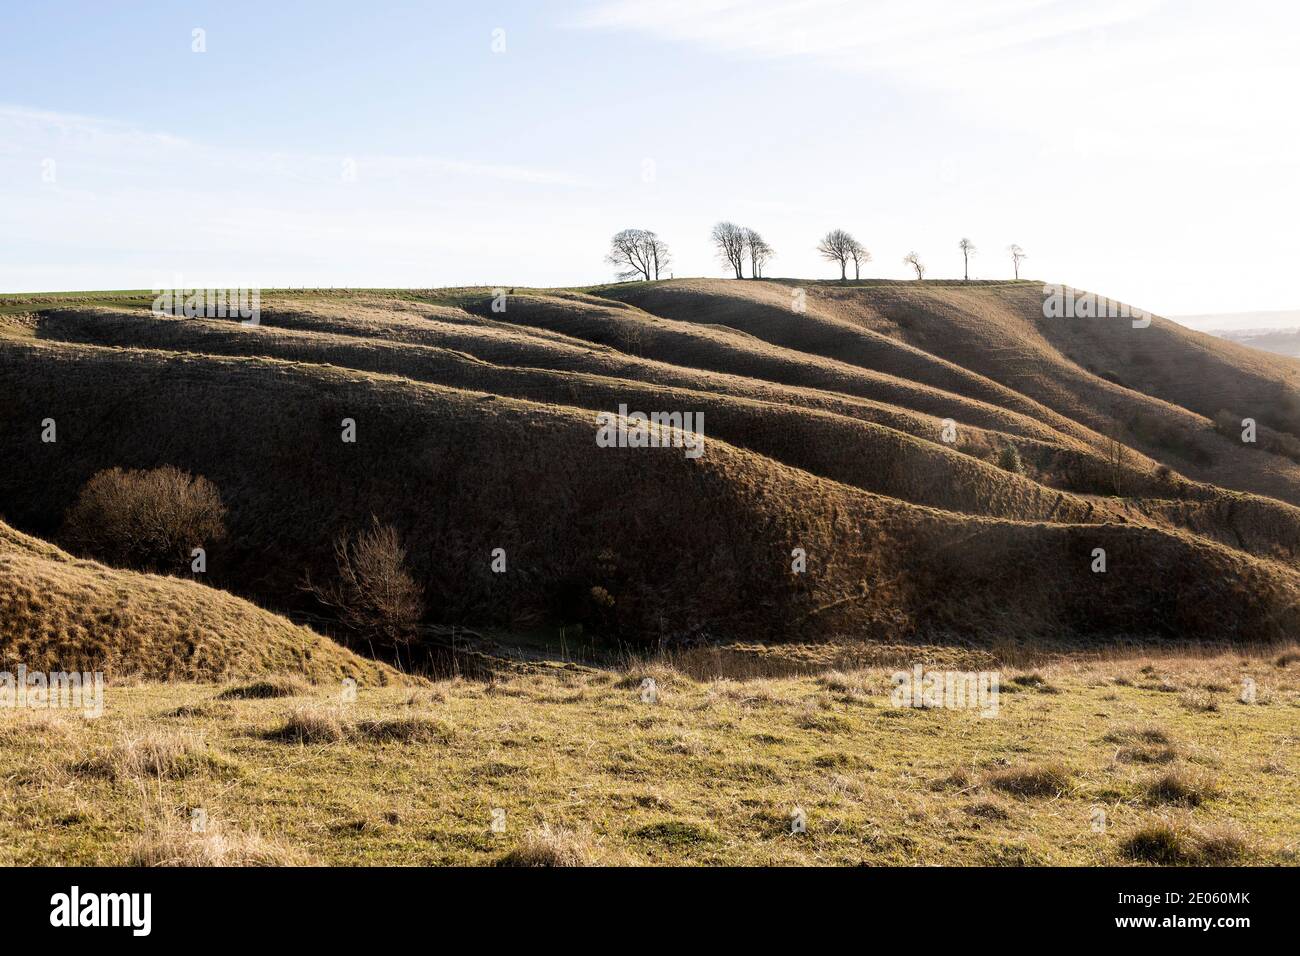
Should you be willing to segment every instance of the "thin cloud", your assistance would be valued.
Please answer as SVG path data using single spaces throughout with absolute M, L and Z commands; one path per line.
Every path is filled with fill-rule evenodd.
M 586 185 L 576 177 L 554 170 L 449 157 L 370 154 L 319 154 L 214 146 L 165 132 L 143 130 L 117 120 L 0 104 L 0 142 L 5 142 L 5 153 L 12 155 L 28 152 L 41 157 L 53 151 L 73 153 L 77 159 L 104 167 L 133 158 L 156 168 L 182 159 L 188 167 L 201 164 L 244 172 L 298 179 L 338 178 L 340 167 L 349 162 L 366 175 L 386 179 L 415 175 L 450 175 L 528 185 L 579 187 Z

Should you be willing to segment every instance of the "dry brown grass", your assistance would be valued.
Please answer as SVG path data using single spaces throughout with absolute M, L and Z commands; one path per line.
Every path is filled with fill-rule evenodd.
M 1218 866 L 1238 864 L 1252 853 L 1252 841 L 1240 828 L 1228 824 L 1200 827 L 1187 823 L 1167 820 L 1154 820 L 1131 831 L 1121 839 L 1119 846 L 1122 855 L 1132 860 L 1160 865 L 1195 865 Z
M 446 743 L 450 741 L 455 731 L 445 722 L 437 719 L 408 716 L 396 718 L 357 721 L 351 731 L 357 738 L 377 742 L 424 743 Z
M 751 697 L 743 680 L 696 680 L 679 672 L 655 671 L 668 691 L 652 706 L 613 672 L 541 666 L 497 685 L 464 680 L 439 684 L 440 698 L 404 687 L 361 689 L 355 702 L 331 704 L 329 697 L 246 699 L 166 717 L 214 698 L 219 686 L 148 682 L 119 688 L 102 718 L 56 715 L 62 731 L 10 735 L 0 749 L 0 862 L 122 865 L 136 842 L 167 820 L 185 824 L 189 808 L 206 807 L 225 834 L 260 833 L 333 864 L 470 865 L 497 863 L 544 822 L 581 836 L 578 858 L 604 863 L 753 865 L 794 864 L 1113 865 L 1126 859 L 1123 843 L 1136 829 L 1161 820 L 1179 829 L 1186 863 L 1233 858 L 1246 863 L 1286 863 L 1292 854 L 1298 814 L 1294 706 L 1233 706 L 1211 714 L 1186 711 L 1172 695 L 1105 683 L 1119 661 L 1066 659 L 1036 669 L 1060 694 L 1008 694 L 995 720 L 967 712 L 865 706 L 834 687 L 888 683 L 892 666 L 758 679 Z M 1162 653 L 1149 659 L 1157 675 L 1197 684 L 1256 672 L 1291 694 L 1295 678 L 1275 669 L 1271 652 L 1178 660 Z M 122 752 L 154 752 L 121 776 L 83 772 L 77 763 L 139 733 L 142 727 L 166 729 L 193 744 L 194 762 L 164 744 Z M 1213 774 L 1219 794 L 1195 806 L 1147 799 L 1152 778 L 1172 768 Z M 1115 761 L 1117 746 L 1176 747 L 1178 762 L 1165 766 Z M 306 729 L 289 736 L 323 743 L 285 745 L 283 728 L 295 706 L 311 713 L 293 725 L 316 729 L 320 710 L 333 717 L 323 738 Z M 808 834 L 790 837 L 789 813 L 795 805 L 808 811 Z M 1107 807 L 1107 829 L 1095 834 L 1088 825 L 1097 804 Z M 210 856 L 201 846 L 158 851 L 157 857 Z M 491 831 L 493 808 L 507 811 L 505 833 Z M 151 814 L 141 797 L 156 798 L 167 813 Z M 1009 793 L 990 781 L 1006 773 Z M 518 859 L 548 858 L 541 849 Z
M 1039 765 L 1020 767 L 1012 767 L 991 771 L 985 775 L 984 782 L 988 785 L 1000 790 L 1019 796 L 1030 797 L 1043 796 L 1054 797 L 1068 791 L 1071 785 L 1071 773 L 1060 763 L 1048 763 Z
M 69 718 L 47 711 L 9 711 L 0 713 L 0 744 L 12 744 L 35 738 L 63 737 L 70 731 Z
M 127 865 L 142 867 L 276 867 L 309 865 L 313 861 L 306 852 L 267 838 L 255 831 L 241 832 L 224 826 L 218 821 L 208 818 L 202 833 L 169 818 L 163 818 L 135 841 L 129 852 Z
M 292 670 L 310 679 L 336 683 L 347 675 L 373 686 L 399 677 L 390 669 L 356 656 L 328 639 L 222 591 L 193 582 L 114 569 L 92 562 L 78 560 L 50 545 L 0 524 L 0 652 L 6 660 L 24 662 L 30 670 L 104 670 L 111 684 L 119 674 L 160 678 L 220 679 Z
M 1123 725 L 1108 732 L 1103 738 L 1105 742 L 1117 745 L 1115 758 L 1122 762 L 1150 764 L 1159 764 L 1168 763 L 1176 759 L 1179 753 L 1177 746 L 1168 732 L 1158 726 L 1150 725 L 1137 726 L 1131 725 Z
M 590 838 L 566 827 L 543 826 L 525 834 L 516 846 L 500 858 L 497 865 L 513 867 L 584 867 L 594 865 L 596 857 Z
M 1145 787 L 1147 797 L 1151 802 L 1177 804 L 1194 807 L 1217 795 L 1218 789 L 1212 777 L 1202 771 L 1195 771 L 1184 768 L 1174 768 L 1160 774 L 1151 780 Z
M 147 778 L 178 779 L 213 767 L 216 763 L 203 741 L 187 733 L 151 728 L 142 728 L 120 735 L 113 743 L 108 751 L 83 761 L 79 769 L 88 773 L 125 781 Z
M 344 739 L 346 731 L 345 725 L 337 710 L 319 706 L 298 707 L 288 713 L 284 721 L 269 735 L 275 739 L 290 743 L 313 745 L 335 743 Z
M 274 675 L 264 679 L 226 688 L 217 695 L 219 700 L 235 700 L 281 698 L 304 695 L 310 693 L 312 689 L 310 684 L 297 675 Z

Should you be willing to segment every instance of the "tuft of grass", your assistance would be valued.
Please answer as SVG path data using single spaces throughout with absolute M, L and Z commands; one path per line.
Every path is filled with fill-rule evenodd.
M 972 816 L 982 819 L 994 821 L 1004 821 L 1009 819 L 1010 815 L 1005 808 L 995 801 L 991 800 L 978 800 L 963 807 L 964 812 Z
M 144 778 L 179 779 L 216 765 L 217 761 L 208 751 L 201 741 L 186 733 L 149 729 L 125 733 L 119 737 L 107 752 L 84 761 L 76 768 L 83 772 L 116 780 Z
M 1138 742 L 1142 743 L 1169 746 L 1173 745 L 1170 735 L 1163 729 L 1155 725 L 1124 725 L 1114 728 L 1104 736 L 1103 740 L 1113 743 L 1125 743 Z
M 594 865 L 595 854 L 591 841 L 583 834 L 569 828 L 544 826 L 526 833 L 518 844 L 497 861 L 497 866 L 522 867 L 584 867 Z
M 181 719 L 214 719 L 227 717 L 233 714 L 233 709 L 228 703 L 219 703 L 212 701 L 205 701 L 200 703 L 182 705 L 164 713 L 162 716 Z
M 449 743 L 453 736 L 453 730 L 450 725 L 440 720 L 425 717 L 409 716 L 408 717 L 373 719 L 361 720 L 352 729 L 352 735 L 360 739 L 375 742 L 427 743 Z
M 1128 859 L 1164 865 L 1172 865 L 1189 862 L 1194 858 L 1194 851 L 1189 841 L 1182 831 L 1165 822 L 1155 822 L 1141 826 L 1123 839 L 1120 844 L 1120 852 Z
M 343 740 L 345 734 L 344 725 L 335 711 L 319 707 L 300 707 L 290 712 L 280 726 L 269 733 L 269 738 L 287 742 L 305 744 L 335 743 Z
M 1179 751 L 1171 736 L 1163 729 L 1154 725 L 1122 725 L 1111 730 L 1103 737 L 1103 741 L 1119 745 L 1116 756 L 1122 762 L 1155 764 L 1168 763 L 1176 759 Z
M 1067 792 L 1071 783 L 1071 773 L 1060 763 L 1049 763 L 1040 765 L 1021 767 L 1012 767 L 989 772 L 984 779 L 986 783 L 1000 790 L 1020 796 L 1057 796 Z
M 932 783 L 932 790 L 962 790 L 970 788 L 974 783 L 973 777 L 967 768 L 959 766 L 945 777 Z
M 1198 713 L 1209 713 L 1218 712 L 1220 708 L 1218 701 L 1210 694 L 1204 691 L 1191 691 L 1180 696 L 1180 704 L 1190 711 Z
M 1060 692 L 1058 688 L 1048 682 L 1044 676 L 1036 672 L 1014 676 L 1009 679 L 1008 684 L 1013 689 L 1032 689 L 1042 693 L 1055 694 Z
M 636 829 L 633 836 L 666 847 L 675 847 L 692 846 L 714 842 L 718 837 L 708 828 L 686 821 L 670 820 L 646 825 Z
M 227 688 L 217 695 L 217 700 L 241 700 L 282 698 L 305 695 L 311 692 L 311 685 L 297 675 L 279 675 Z
M 1201 831 L 1198 835 L 1198 860 L 1205 865 L 1226 865 L 1238 862 L 1251 853 L 1251 841 L 1237 826 L 1230 824 L 1220 824 Z
M 1238 863 L 1251 853 L 1251 841 L 1234 825 L 1222 824 L 1207 828 L 1196 828 L 1163 820 L 1158 820 L 1141 825 L 1121 840 L 1118 850 L 1128 859 L 1160 865 L 1194 865 L 1211 866 Z
M 209 819 L 204 832 L 197 833 L 188 828 L 168 822 L 156 825 L 136 840 L 129 850 L 127 865 L 139 867 L 276 867 L 309 865 L 312 861 L 305 852 L 264 837 L 255 831 L 243 833 L 225 829 Z
M 68 733 L 69 727 L 65 720 L 47 711 L 29 711 L 16 713 L 14 716 L 0 715 L 0 744 L 13 745 L 21 743 L 34 737 L 62 737 Z
M 1213 781 L 1203 774 L 1193 773 L 1185 769 L 1175 768 L 1157 776 L 1147 784 L 1145 788 L 1148 799 L 1153 802 L 1162 803 L 1170 803 L 1194 807 L 1215 796 L 1217 791 Z

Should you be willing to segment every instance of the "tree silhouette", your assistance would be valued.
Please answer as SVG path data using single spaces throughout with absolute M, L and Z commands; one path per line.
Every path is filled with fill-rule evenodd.
M 915 270 L 917 281 L 923 280 L 926 268 L 919 258 L 918 254 L 914 252 L 910 252 L 903 260 L 904 264 L 908 265 Z
M 1028 256 L 1018 244 L 1013 244 L 1008 247 L 1008 252 L 1012 258 L 1015 278 L 1019 279 L 1019 264 Z
M 719 258 L 726 263 L 734 270 L 736 278 L 743 278 L 743 267 L 746 250 L 746 229 L 728 221 L 721 221 L 714 226 L 711 236 Z
M 841 268 L 841 281 L 845 280 L 847 264 L 857 243 L 849 233 L 840 229 L 834 229 L 827 233 L 818 243 L 817 250 L 825 260 L 837 262 Z
M 761 278 L 763 268 L 768 260 L 775 254 L 771 246 L 755 231 L 751 229 L 745 229 L 745 247 L 748 253 L 751 265 L 751 274 L 753 279 Z
M 967 238 L 962 238 L 959 243 L 959 247 L 963 253 L 964 261 L 964 282 L 969 280 L 969 257 L 977 252 L 976 248 L 971 240 Z

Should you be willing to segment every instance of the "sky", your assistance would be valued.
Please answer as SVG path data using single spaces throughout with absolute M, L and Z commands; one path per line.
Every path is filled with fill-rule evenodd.
M 1273 2 L 1008 0 L 877 2 L 873 0 L 590 0 L 586 2 L 134 2 L 5 0 L 0 45 L 0 292 L 220 286 L 553 286 L 609 282 L 608 237 L 625 226 L 653 229 L 671 246 L 674 276 L 726 276 L 708 241 L 712 223 L 725 218 L 758 230 L 777 251 L 767 275 L 833 279 L 839 272 L 814 251 L 827 229 L 848 229 L 873 253 L 863 277 L 905 278 L 904 255 L 916 250 L 934 278 L 961 277 L 960 238 L 976 243 L 971 278 L 1010 277 L 1009 243 L 1026 250 L 1025 276 L 1090 289 L 1161 315 L 1297 309 L 1291 217 L 1300 199 L 1299 6 Z

